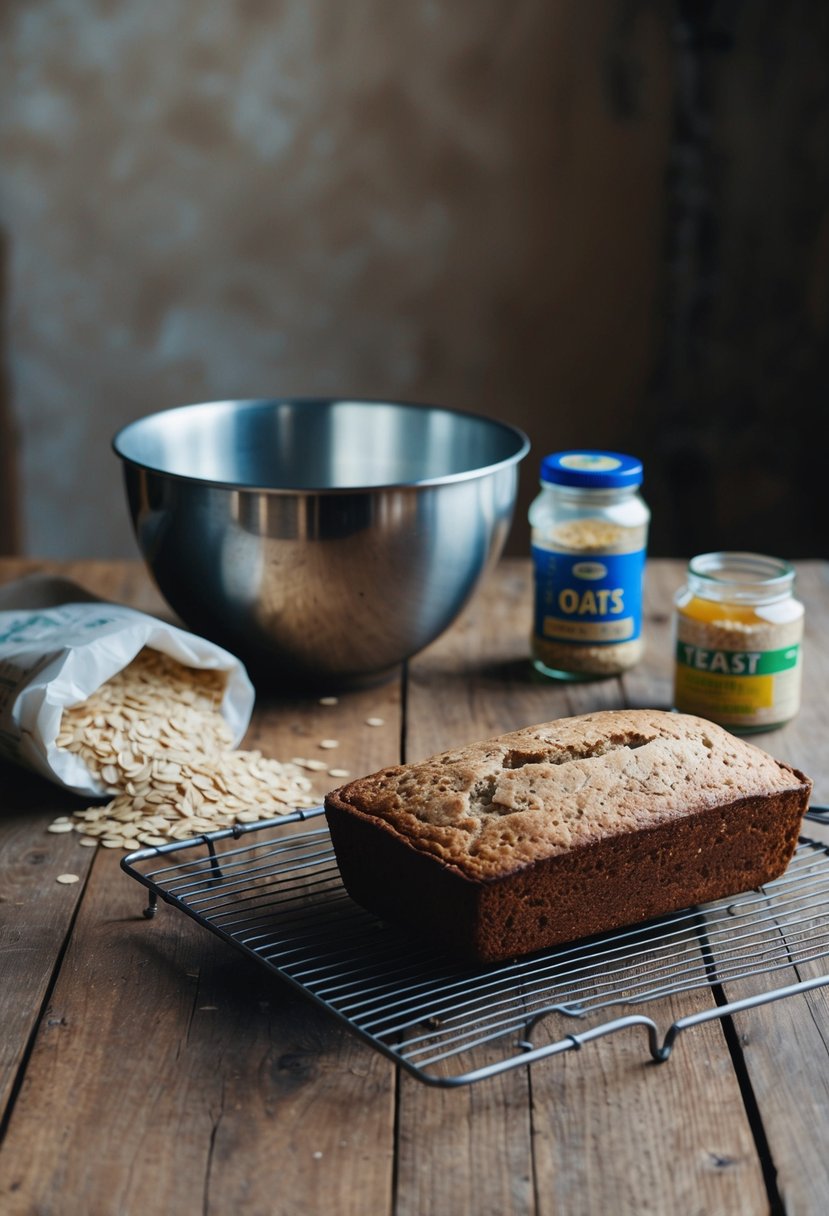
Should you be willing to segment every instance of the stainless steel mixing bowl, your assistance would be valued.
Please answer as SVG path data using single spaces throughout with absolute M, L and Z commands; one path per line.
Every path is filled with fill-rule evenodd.
M 129 505 L 138 544 L 164 597 L 189 628 L 217 641 L 242 658 L 255 682 L 333 688 L 377 680 L 437 637 L 455 619 L 487 567 L 502 550 L 514 508 L 518 464 L 530 448 L 525 434 L 505 423 L 443 408 L 392 402 L 339 399 L 255 399 L 188 405 L 147 416 L 118 431 L 112 446 L 123 462 Z

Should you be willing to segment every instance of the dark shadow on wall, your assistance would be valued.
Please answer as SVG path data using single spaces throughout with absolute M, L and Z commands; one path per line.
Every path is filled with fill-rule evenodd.
M 677 2 L 674 32 L 675 128 L 668 170 L 665 267 L 661 304 L 664 326 L 653 379 L 636 431 L 647 470 L 647 496 L 653 509 L 651 553 L 685 556 L 713 549 L 749 549 L 790 557 L 829 557 L 824 494 L 829 384 L 829 8 L 818 0 L 794 6 L 767 0 L 749 4 Z
M 0 556 L 18 552 L 19 540 L 18 530 L 17 449 L 16 435 L 11 416 L 11 397 L 6 354 L 6 323 L 8 292 L 8 278 L 7 237 L 0 231 Z

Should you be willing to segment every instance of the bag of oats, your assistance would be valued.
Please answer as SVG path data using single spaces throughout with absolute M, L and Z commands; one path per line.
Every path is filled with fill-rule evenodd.
M 82 746 L 71 749 L 71 735 L 80 728 L 68 710 L 85 702 L 126 671 L 132 672 L 125 701 L 109 709 L 101 696 L 93 718 L 81 725 L 91 740 L 104 731 L 110 741 L 123 733 L 132 702 L 136 715 L 149 703 L 175 723 L 184 738 L 196 722 L 205 733 L 204 746 L 235 747 L 246 731 L 254 704 L 254 689 L 242 663 L 221 647 L 142 612 L 113 603 L 97 601 L 86 591 L 68 580 L 32 576 L 0 589 L 0 756 L 18 762 L 71 791 L 91 797 L 106 797 L 109 788 L 96 769 L 93 755 Z

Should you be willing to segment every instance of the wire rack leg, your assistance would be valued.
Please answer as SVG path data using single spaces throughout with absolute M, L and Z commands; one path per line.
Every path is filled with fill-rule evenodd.
M 803 993 L 829 984 L 829 974 L 783 987 L 768 993 L 764 993 L 732 1002 L 677 1020 L 668 1031 L 656 1057 L 662 1062 L 669 1057 L 678 1034 L 683 1030 L 710 1020 L 719 1019 L 746 1010 L 768 1004 L 798 993 Z

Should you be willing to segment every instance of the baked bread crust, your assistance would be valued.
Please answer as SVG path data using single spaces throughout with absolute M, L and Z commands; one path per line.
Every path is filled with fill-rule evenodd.
M 751 889 L 784 873 L 794 851 L 812 788 L 808 777 L 704 719 L 656 710 L 602 711 L 539 725 L 438 755 L 419 764 L 393 766 L 332 791 L 325 799 L 325 809 L 342 878 L 351 897 L 381 917 L 406 924 L 459 953 L 487 962 L 505 959 Z

